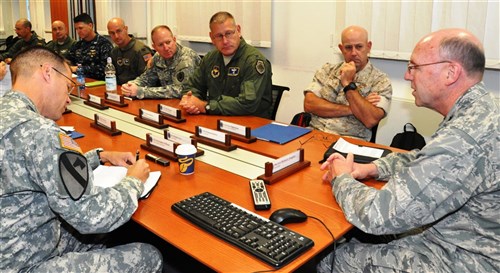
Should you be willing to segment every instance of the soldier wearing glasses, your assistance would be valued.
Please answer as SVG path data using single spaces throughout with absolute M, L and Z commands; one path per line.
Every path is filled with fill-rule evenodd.
M 212 42 L 217 49 L 207 54 L 184 90 L 184 95 L 180 104 L 189 114 L 240 115 L 253 115 L 267 118 L 271 116 L 272 93 L 271 64 L 257 49 L 247 44 L 241 35 L 241 28 L 236 23 L 232 15 L 227 12 L 217 12 L 210 20 L 210 35 Z
M 134 243 L 105 248 L 105 235 L 128 221 L 137 208 L 139 196 L 143 190 L 143 183 L 149 175 L 149 167 L 144 159 L 138 160 L 129 152 L 116 152 L 94 149 L 84 154 L 76 142 L 58 127 L 54 121 L 60 119 L 70 101 L 68 94 L 75 86 L 70 77 L 70 68 L 62 56 L 45 47 L 34 47 L 20 52 L 11 63 L 13 90 L 0 99 L 0 114 L 2 118 L 0 125 L 0 180 L 0 207 L 1 231 L 0 244 L 0 272 L 162 272 L 162 257 L 158 250 L 148 244 Z M 102 161 L 115 165 L 128 166 L 127 175 L 116 187 L 104 188 L 94 186 L 93 171 Z

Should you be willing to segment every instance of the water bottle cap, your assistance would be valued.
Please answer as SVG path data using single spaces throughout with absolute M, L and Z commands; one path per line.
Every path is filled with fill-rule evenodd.
M 111 63 L 112 62 L 112 58 L 111 57 L 107 57 L 107 63 Z

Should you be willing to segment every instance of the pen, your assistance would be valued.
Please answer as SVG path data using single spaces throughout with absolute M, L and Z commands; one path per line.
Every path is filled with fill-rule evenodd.
M 136 161 L 139 160 L 140 153 L 138 148 L 136 151 Z

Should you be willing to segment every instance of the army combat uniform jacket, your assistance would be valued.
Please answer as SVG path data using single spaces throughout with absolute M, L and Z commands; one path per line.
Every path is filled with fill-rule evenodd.
M 19 39 L 7 52 L 2 53 L 1 57 L 2 61 L 3 59 L 12 58 L 19 52 L 23 49 L 27 47 L 34 46 L 45 46 L 46 44 L 45 39 L 38 35 L 35 31 L 31 31 L 32 36 L 28 42 L 24 41 L 23 39 Z
M 116 70 L 116 74 L 117 84 L 121 85 L 135 79 L 142 74 L 145 70 L 148 61 L 152 56 L 152 52 L 150 48 L 140 41 L 136 40 L 136 38 L 132 36 L 130 41 L 128 45 L 123 49 L 116 46 L 113 48 L 110 55 L 112 59 L 114 66 Z
M 257 49 L 250 45 L 249 46 L 242 37 L 239 47 L 230 61 L 227 65 L 225 65 L 223 55 L 217 50 L 210 52 L 203 58 L 199 68 L 196 70 L 194 75 L 184 90 L 184 94 L 188 91 L 192 91 L 193 95 L 207 102 L 207 113 L 217 115 L 250 115 L 259 116 L 270 119 L 272 111 L 272 78 L 271 64 Z
M 422 232 L 395 240 L 387 244 L 373 245 L 350 243 L 337 251 L 335 259 L 338 271 L 357 272 L 380 272 L 384 267 L 407 272 L 499 272 L 500 268 L 500 143 L 499 106 L 492 94 L 485 91 L 483 83 L 478 83 L 467 91 L 455 104 L 425 147 L 408 153 L 394 153 L 374 162 L 377 167 L 379 175 L 378 179 L 387 180 L 387 184 L 380 190 L 375 189 L 357 181 L 347 174 L 338 177 L 332 182 L 334 194 L 348 221 L 365 232 L 375 234 L 394 234 L 401 233 L 427 225 L 431 225 Z M 352 264 L 360 267 L 351 268 Z M 319 272 L 331 272 L 326 270 Z
M 50 48 L 65 58 L 68 59 L 71 47 L 77 42 L 69 36 L 67 36 L 67 37 L 61 45 L 57 40 L 53 40 L 48 43 L 46 47 Z
M 171 59 L 166 60 L 157 53 L 153 56 L 152 67 L 147 69 L 146 71 L 133 81 L 138 87 L 138 89 L 136 97 L 140 99 L 145 98 L 180 98 L 183 89 L 183 85 L 186 84 L 200 62 L 200 57 L 196 52 L 189 48 L 177 44 L 177 51 Z
M 81 64 L 84 72 L 85 77 L 91 78 L 97 80 L 105 80 L 105 75 L 104 70 L 107 63 L 107 56 L 108 58 L 113 47 L 110 41 L 104 37 L 97 33 L 95 37 L 92 41 L 78 40 L 70 50 L 69 59 L 73 65 Z
M 0 114 L 2 118 L 0 125 L 0 155 L 1 159 L 0 210 L 1 227 L 0 246 L 0 271 L 23 271 L 31 269 L 41 263 L 58 257 L 65 251 L 63 235 L 69 234 L 62 228 L 63 223 L 68 223 L 82 234 L 101 233 L 109 232 L 127 222 L 138 206 L 138 199 L 143 189 L 142 181 L 132 177 L 126 177 L 118 184 L 112 187 L 104 188 L 94 186 L 92 170 L 100 164 L 96 149 L 82 155 L 78 145 L 57 126 L 55 122 L 41 116 L 32 101 L 24 94 L 14 91 L 6 94 L 0 101 Z M 74 266 L 78 266 L 78 260 L 73 260 Z M 70 272 L 66 270 L 57 272 Z
M 345 95 L 340 79 L 340 69 L 344 63 L 339 63 L 335 65 L 327 63 L 315 73 L 312 83 L 307 87 L 305 92 L 311 91 L 317 96 L 331 102 L 338 104 L 345 105 L 349 104 Z M 392 88 L 391 83 L 386 74 L 376 68 L 369 61 L 366 66 L 360 71 L 356 73 L 354 80 L 362 97 L 367 97 L 371 92 L 380 95 L 381 99 L 377 106 L 384 110 L 385 114 L 389 112 L 390 103 L 392 99 Z M 370 129 L 364 126 L 364 124 L 353 115 L 338 117 L 322 117 L 312 114 L 311 119 L 310 126 L 315 129 L 335 134 L 363 139 L 369 141 L 372 133 Z

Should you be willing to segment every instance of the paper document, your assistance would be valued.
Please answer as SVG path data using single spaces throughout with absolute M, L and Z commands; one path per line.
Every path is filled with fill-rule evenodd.
M 348 142 L 342 138 L 339 138 L 333 147 L 336 150 L 343 153 L 351 153 L 356 155 L 360 155 L 368 157 L 376 158 L 380 158 L 383 154 L 384 150 L 382 149 L 373 148 L 364 146 L 359 146 Z
M 93 171 L 94 177 L 94 185 L 106 188 L 107 187 L 111 187 L 117 184 L 125 177 L 127 172 L 127 168 L 119 166 L 109 166 L 101 165 Z M 151 191 L 157 183 L 161 175 L 161 171 L 155 171 L 150 173 L 147 180 L 144 184 L 144 190 L 140 197 L 143 198 L 147 197 Z

